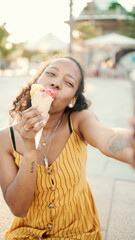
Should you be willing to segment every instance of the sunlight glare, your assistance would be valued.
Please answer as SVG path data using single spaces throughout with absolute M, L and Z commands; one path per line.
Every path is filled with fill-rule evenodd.
M 69 6 L 70 0 L 18 0 L 0 0 L 0 24 L 6 21 L 7 25 L 6 26 L 8 31 L 12 34 L 9 39 L 12 42 L 23 42 L 27 41 L 31 42 L 36 40 L 41 37 L 42 37 L 51 32 L 65 42 L 69 42 L 69 25 L 63 22 L 69 20 L 70 11 Z M 73 16 L 76 18 L 89 1 L 90 0 L 73 0 Z M 134 0 L 118 0 L 124 7 L 129 8 L 135 4 Z M 100 0 L 99 4 L 100 3 L 106 0 Z

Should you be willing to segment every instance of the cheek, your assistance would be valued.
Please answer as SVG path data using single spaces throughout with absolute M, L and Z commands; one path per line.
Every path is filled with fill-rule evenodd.
M 37 82 L 41 84 L 43 84 L 44 81 L 42 76 L 39 77 Z
M 64 89 L 63 90 L 61 93 L 62 94 L 61 97 L 63 97 L 63 102 L 64 100 L 67 101 L 71 101 L 71 100 L 74 96 L 76 92 L 76 89 L 73 89 L 68 87 Z
M 43 76 L 39 77 L 39 78 L 37 82 L 45 86 L 46 85 L 49 83 L 49 80 Z
M 61 106 L 67 106 L 73 97 L 73 93 L 72 95 L 71 92 L 67 90 L 65 91 L 57 91 L 56 97 L 54 101 L 54 104 Z

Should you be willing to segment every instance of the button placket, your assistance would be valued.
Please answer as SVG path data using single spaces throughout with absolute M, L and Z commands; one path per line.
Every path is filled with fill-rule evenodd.
M 56 189 L 55 187 L 55 183 L 53 175 L 54 171 L 52 168 L 48 167 L 46 171 L 47 171 L 48 177 L 49 182 L 48 182 L 50 186 L 47 186 L 50 188 L 48 188 L 50 191 L 50 202 L 48 203 L 49 215 L 50 215 L 49 218 L 50 218 L 48 224 L 47 222 L 47 226 L 48 230 L 51 230 L 53 226 L 52 224 L 54 216 L 53 218 L 52 213 L 53 211 L 53 216 L 55 211 L 55 206 L 53 202 L 54 198 L 54 194 Z
M 49 208 L 54 208 L 55 207 L 53 203 L 50 203 L 49 206 Z
M 52 191 L 55 191 L 55 182 L 53 176 L 54 171 L 53 168 L 48 167 L 47 170 L 46 170 L 48 175 L 50 184 L 51 186 L 50 187 Z
M 54 187 L 53 184 L 54 183 L 53 178 L 53 171 L 54 173 L 53 168 L 49 167 L 46 169 L 47 176 L 49 177 L 47 177 L 48 181 L 48 188 L 53 187 Z
M 48 222 L 47 227 L 50 231 L 52 228 L 52 224 L 50 223 L 49 224 Z
M 55 190 L 55 188 L 54 187 L 50 187 L 50 189 L 53 193 Z
M 56 207 L 54 205 L 55 198 L 55 194 L 56 188 L 55 188 L 51 186 L 49 189 L 50 191 L 50 200 L 49 203 L 51 207 L 52 205 L 51 209 L 52 208 Z
M 52 172 L 52 169 L 48 167 L 47 170 L 47 174 L 49 174 L 49 176 Z

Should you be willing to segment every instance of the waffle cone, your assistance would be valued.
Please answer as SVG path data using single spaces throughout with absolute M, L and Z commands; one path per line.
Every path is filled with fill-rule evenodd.
M 31 88 L 30 94 L 31 96 L 31 103 L 33 107 L 36 106 L 38 107 L 38 111 L 39 110 L 45 114 L 46 115 L 48 114 L 51 104 L 53 100 L 56 95 L 56 92 L 55 92 L 50 89 L 45 89 L 43 85 L 41 84 L 33 84 Z M 35 139 L 35 145 L 36 149 L 38 148 L 42 133 L 43 129 L 43 128 L 36 134 Z M 36 124 L 35 125 L 36 127 Z
M 32 96 L 31 98 L 31 102 L 33 107 L 36 106 L 38 106 L 38 110 L 42 111 L 46 116 L 49 111 L 51 104 L 53 100 L 53 98 L 49 95 L 44 96 L 43 98 L 42 93 L 43 92 L 35 92 Z

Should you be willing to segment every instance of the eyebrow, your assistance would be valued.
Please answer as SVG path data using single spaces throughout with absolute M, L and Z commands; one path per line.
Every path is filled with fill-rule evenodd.
M 65 74 L 70 77 L 76 82 L 76 78 L 69 74 Z M 52 68 L 58 70 L 59 72 L 59 68 L 51 66 L 48 66 L 48 68 Z

